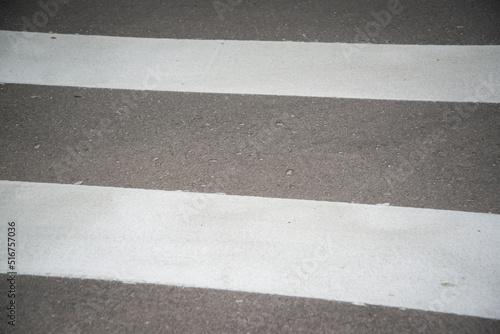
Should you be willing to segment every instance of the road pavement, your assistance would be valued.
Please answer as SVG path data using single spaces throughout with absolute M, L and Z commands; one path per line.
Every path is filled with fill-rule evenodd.
M 1 180 L 194 192 L 365 204 L 388 203 L 392 206 L 500 214 L 500 116 L 497 103 L 356 99 L 303 96 L 259 95 L 135 90 L 16 84 L 0 84 L 0 176 Z M 85 2 L 63 1 L 54 2 L 4 1 L 0 2 L 0 30 L 152 38 L 351 43 L 434 45 L 500 45 L 500 4 L 495 1 L 364 1 L 335 3 L 326 1 L 184 1 L 180 3 L 157 0 L 112 2 L 91 0 Z M 386 306 L 356 305 L 337 301 L 245 292 L 76 278 L 23 275 L 20 271 L 16 281 L 16 330 L 2 320 L 0 327 L 19 333 L 255 332 L 422 333 L 494 333 L 500 330 L 499 320 Z M 490 78 L 481 76 L 470 78 L 487 84 L 477 87 L 482 96 L 500 96 L 498 86 L 488 84 Z M 449 295 L 435 296 L 453 304 L 455 289 Z M 7 275 L 2 274 L 3 291 L 7 291 Z

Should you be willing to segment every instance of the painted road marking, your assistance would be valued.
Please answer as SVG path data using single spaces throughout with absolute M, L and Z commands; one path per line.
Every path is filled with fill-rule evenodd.
M 7 221 L 15 221 L 17 228 L 17 261 L 19 274 L 101 279 L 256 292 L 418 309 L 500 319 L 500 215 L 491 214 L 298 200 L 101 187 L 0 181 L 0 219 L 3 223 L 2 234 L 7 233 Z M 1 251 L 0 258 L 2 272 L 6 272 L 6 251 Z M 0 248 L 4 249 L 7 238 L 4 234 L 0 240 Z
M 253 94 L 372 99 L 500 103 L 500 46 L 380 45 L 376 44 L 319 43 L 255 41 L 161 39 L 72 35 L 0 31 L 0 82 L 8 83 L 123 89 L 215 93 Z

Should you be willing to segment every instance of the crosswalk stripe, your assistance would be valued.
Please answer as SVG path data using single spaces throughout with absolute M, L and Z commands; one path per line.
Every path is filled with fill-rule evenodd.
M 500 215 L 493 214 L 286 199 L 86 186 L 0 181 L 0 218 L 5 222 L 17 222 L 17 274 L 97 279 L 264 293 L 442 312 L 500 320 L 500 243 Z M 500 103 L 500 45 L 386 45 L 378 44 L 166 39 L 96 36 L 0 31 L 0 83 L 136 90 L 391 100 Z M 8 253 L 0 252 L 0 273 L 7 273 Z M 0 242 L 5 249 L 6 234 Z
M 500 46 L 377 45 L 373 44 L 276 42 L 220 40 L 184 40 L 72 35 L 0 31 L 0 82 L 27 84 L 166 91 L 326 97 L 395 100 L 500 103 Z
M 0 220 L 16 222 L 18 236 L 18 274 L 72 277 L 166 284 L 276 294 L 418 309 L 500 319 L 500 278 L 498 266 L 500 262 L 500 215 L 424 209 L 297 200 L 100 187 L 0 181 Z M 7 263 L 6 252 L 0 252 L 2 267 Z M 6 237 L 0 243 L 5 246 Z

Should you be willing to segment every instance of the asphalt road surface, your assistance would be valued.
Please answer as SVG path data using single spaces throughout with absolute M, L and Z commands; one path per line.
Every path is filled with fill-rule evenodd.
M 500 214 L 500 115 L 497 103 L 361 99 L 112 89 L 6 83 L 0 86 L 0 180 L 165 190 L 365 204 L 388 203 L 392 206 Z M 49 5 L 23 1 L 0 1 L 0 30 L 149 38 L 194 39 L 432 45 L 500 45 L 500 3 L 496 1 L 298 1 L 172 1 L 160 0 L 130 1 L 62 1 Z M 117 281 L 19 274 L 16 280 L 16 327 L 8 325 L 3 310 L 0 327 L 12 333 L 277 333 L 500 333 L 499 319 L 384 306 L 360 305 L 330 300 L 155 284 L 129 284 Z M 8 274 L 2 268 L 2 310 L 7 308 Z M 494 86 L 485 93 L 500 96 L 500 87 Z

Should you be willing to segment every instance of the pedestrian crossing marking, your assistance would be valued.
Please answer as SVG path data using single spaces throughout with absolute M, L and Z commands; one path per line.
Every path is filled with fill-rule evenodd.
M 19 243 L 17 250 L 18 274 L 99 279 L 162 284 L 275 294 L 434 311 L 500 319 L 500 276 L 498 264 L 500 260 L 500 215 L 451 211 L 285 199 L 71 185 L 0 181 L 0 220 L 15 221 Z M 0 262 L 5 273 L 6 253 L 0 252 Z
M 252 94 L 364 99 L 500 103 L 500 46 L 387 45 L 375 44 L 320 43 L 222 40 L 193 40 L 92 36 L 24 32 L 0 31 L 0 82 L 8 83 L 99 88 L 233 94 Z

